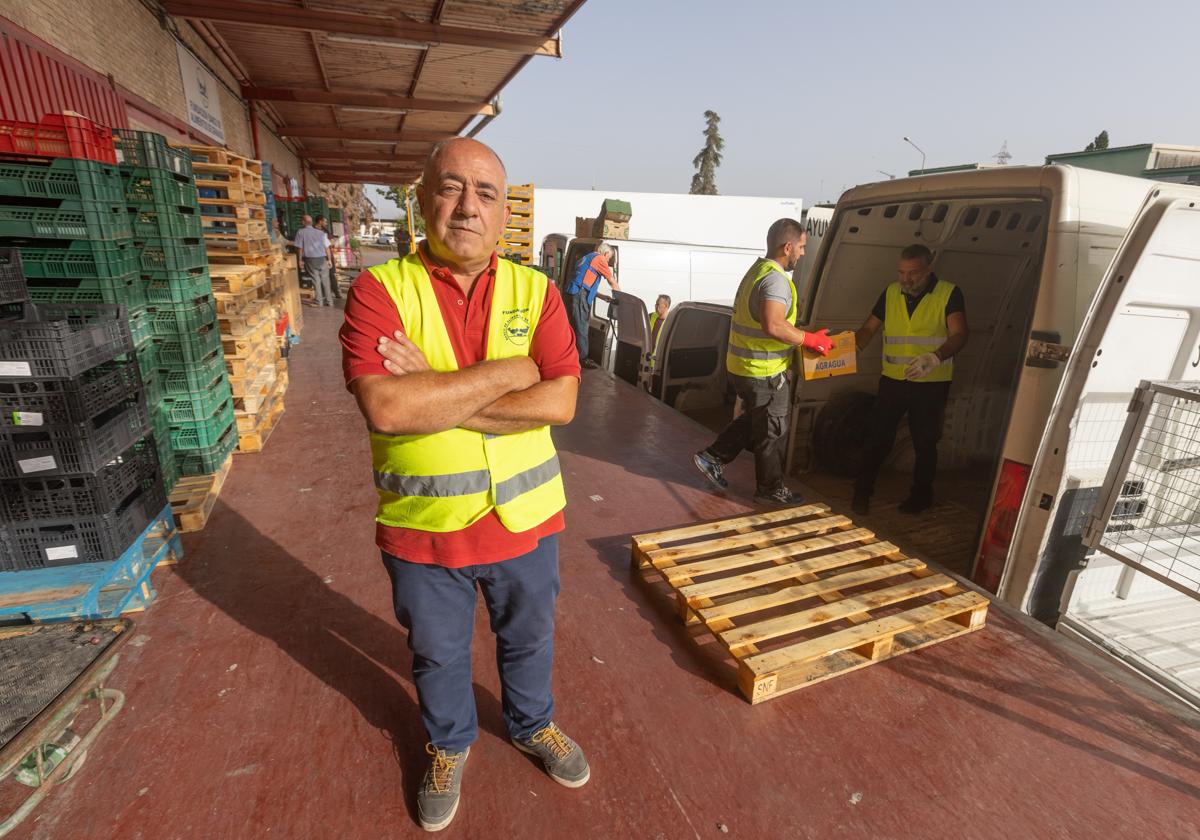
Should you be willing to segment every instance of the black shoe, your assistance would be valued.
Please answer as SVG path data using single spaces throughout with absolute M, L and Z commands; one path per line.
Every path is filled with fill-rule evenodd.
M 702 450 L 694 454 L 693 459 L 694 464 L 711 483 L 719 489 L 725 489 L 729 484 L 723 477 L 723 465 Z
M 905 514 L 918 514 L 932 507 L 934 502 L 931 497 L 923 495 L 912 494 L 898 506 L 898 511 Z
M 854 494 L 851 507 L 853 512 L 860 515 L 867 515 L 869 511 L 870 495 L 856 491 Z
M 804 500 L 800 495 L 794 493 L 786 487 L 781 487 L 769 493 L 756 493 L 754 499 L 758 502 L 773 506 L 785 506 L 802 504 Z
M 581 367 L 588 369 L 598 369 L 600 365 L 590 358 L 585 358 L 581 363 Z

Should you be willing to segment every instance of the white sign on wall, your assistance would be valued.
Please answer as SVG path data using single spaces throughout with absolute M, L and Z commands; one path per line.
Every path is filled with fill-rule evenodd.
M 184 46 L 177 44 L 180 68 L 185 96 L 189 124 L 223 144 L 225 139 L 221 110 L 218 83 L 212 75 Z

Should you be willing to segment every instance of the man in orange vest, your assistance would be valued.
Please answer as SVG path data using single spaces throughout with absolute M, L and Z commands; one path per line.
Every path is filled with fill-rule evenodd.
M 581 748 L 555 724 L 551 680 L 556 599 L 559 589 L 557 539 L 564 526 L 565 492 L 548 426 L 568 423 L 573 416 L 581 371 L 560 295 L 545 275 L 498 258 L 495 250 L 509 215 L 504 165 L 490 148 L 474 140 L 454 139 L 436 147 L 426 165 L 418 199 L 427 224 L 427 238 L 416 253 L 367 269 L 349 289 L 341 335 L 345 377 L 369 426 L 374 478 L 379 497 L 376 538 L 392 583 L 394 608 L 413 653 L 413 673 L 431 760 L 416 797 L 421 826 L 432 832 L 447 827 L 458 809 L 464 767 L 478 730 L 471 674 L 471 642 L 478 588 L 483 594 L 495 635 L 504 717 L 513 745 L 541 760 L 550 776 L 566 787 L 582 787 L 591 774 Z
M 588 326 L 594 302 L 599 291 L 601 278 L 605 279 L 614 291 L 621 290 L 611 266 L 615 253 L 613 247 L 605 242 L 600 242 L 594 251 L 587 254 L 580 262 L 572 280 L 565 289 L 568 311 L 575 334 L 581 366 L 592 369 L 599 365 L 588 356 L 589 344 Z

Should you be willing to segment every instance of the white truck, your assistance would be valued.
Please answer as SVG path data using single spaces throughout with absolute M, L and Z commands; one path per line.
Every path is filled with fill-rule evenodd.
M 948 550 L 939 559 L 1046 623 L 1095 643 L 1195 703 L 1200 700 L 1200 550 L 1190 543 L 1169 543 L 1173 572 L 1161 576 L 1120 563 L 1083 542 L 1088 529 L 1113 530 L 1097 500 L 1117 454 L 1132 398 L 1141 380 L 1196 382 L 1200 374 L 1200 189 L 1061 166 L 1013 167 L 894 180 L 857 187 L 841 197 L 812 261 L 800 302 L 799 325 L 856 330 L 894 274 L 899 250 L 914 241 L 932 248 L 938 275 L 959 285 L 965 294 L 971 341 L 957 357 L 942 443 L 937 493 L 946 505 L 939 518 L 879 515 L 886 536 L 904 547 L 934 541 Z M 880 342 L 858 355 L 858 374 L 802 383 L 795 391 L 793 417 L 797 451 L 810 465 L 804 482 L 848 510 L 851 479 L 841 467 L 856 461 L 880 371 Z M 654 366 L 641 362 L 636 380 L 659 398 L 717 425 L 730 414 L 723 364 L 731 310 L 711 303 L 683 303 L 665 323 Z M 1200 522 L 1200 461 L 1179 458 L 1171 504 L 1187 529 Z M 1165 506 L 1141 480 L 1113 490 L 1126 517 Z M 630 304 L 613 355 L 649 358 L 645 333 Z M 903 472 L 908 448 L 901 438 L 894 456 Z

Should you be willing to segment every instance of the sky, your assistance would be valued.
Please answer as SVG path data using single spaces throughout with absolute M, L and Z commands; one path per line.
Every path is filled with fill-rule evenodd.
M 687 193 L 694 168 L 691 161 L 703 146 L 704 110 L 717 111 L 726 150 L 715 181 L 721 194 L 801 198 L 805 205 L 836 199 L 844 189 L 921 167 L 921 153 L 902 140 L 906 135 L 925 151 L 927 167 L 973 162 L 991 163 L 1005 142 L 1015 164 L 1038 164 L 1047 154 L 1081 149 L 1103 129 L 1114 146 L 1153 142 L 1200 146 L 1200 96 L 1195 85 L 1195 33 L 1200 30 L 1200 2 L 1179 0 L 1150 3 L 1066 0 L 991 2 L 800 2 L 796 0 L 745 0 L 737 5 L 715 0 L 589 0 L 563 30 L 564 59 L 535 58 L 501 94 L 502 114 L 478 136 L 503 156 L 512 182 L 548 187 Z

